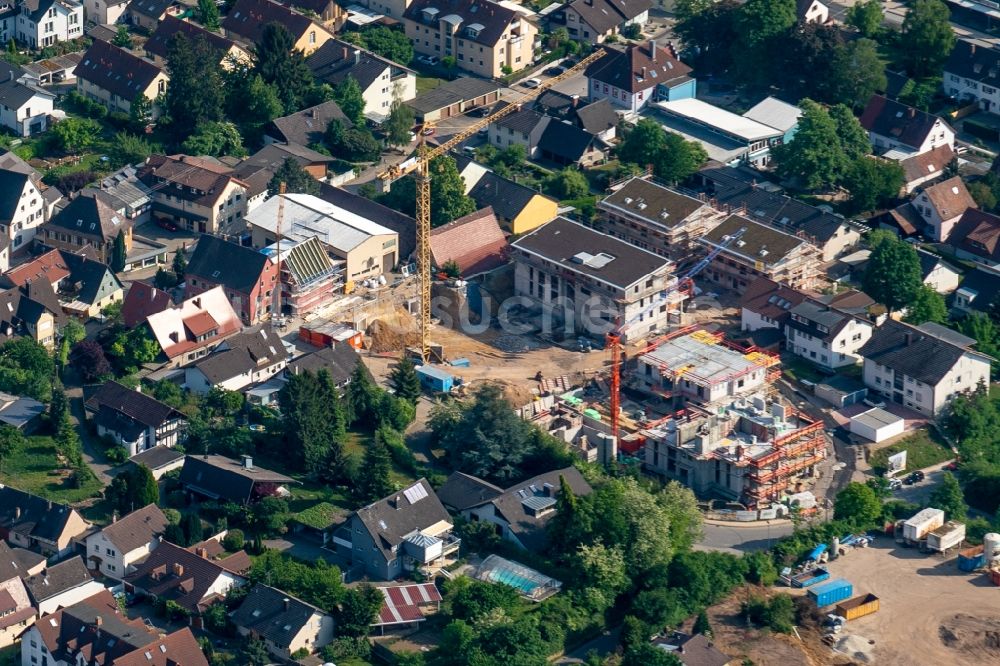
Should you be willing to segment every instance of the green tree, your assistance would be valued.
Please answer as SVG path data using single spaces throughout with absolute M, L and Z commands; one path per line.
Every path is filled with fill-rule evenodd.
M 218 7 L 214 0 L 198 0 L 196 12 L 198 22 L 202 24 L 207 30 L 215 32 L 220 31 L 220 15 Z
M 222 156 L 226 155 L 239 157 L 247 155 L 239 131 L 233 123 L 227 122 L 207 122 L 197 127 L 195 132 L 182 142 L 182 147 L 187 154 L 195 155 Z
M 929 286 L 922 284 L 914 299 L 909 305 L 904 321 L 916 325 L 931 322 L 942 324 L 946 323 L 948 319 L 948 309 L 943 296 Z
M 621 660 L 621 666 L 683 666 L 684 662 L 681 661 L 679 657 L 650 643 L 645 643 L 636 646 L 626 651 Z
M 835 126 L 840 145 L 844 153 L 849 160 L 856 160 L 871 154 L 871 146 L 869 136 L 849 107 L 843 104 L 837 104 L 829 108 L 829 115 Z
M 294 38 L 284 26 L 278 23 L 268 23 L 264 27 L 254 50 L 255 68 L 265 82 L 274 85 L 286 113 L 290 113 L 302 109 L 305 101 L 315 86 L 315 82 L 311 71 L 306 63 L 304 54 L 294 48 Z
M 111 43 L 114 45 L 124 49 L 131 49 L 133 46 L 133 41 L 127 26 L 123 25 L 119 25 L 114 36 Z
M 181 280 L 186 272 L 187 264 L 184 248 L 180 247 L 175 252 L 172 261 L 172 270 L 179 280 Z
M 734 53 L 740 38 L 739 21 L 741 4 L 735 0 L 678 0 L 675 4 L 676 23 L 673 30 L 690 51 L 696 53 L 699 69 L 705 69 L 711 72 L 723 72 L 732 65 Z
M 871 249 L 871 254 L 862 281 L 863 290 L 878 302 L 884 304 L 890 312 L 898 310 L 913 302 L 923 282 L 919 259 L 918 255 L 911 245 L 900 240 L 891 232 L 876 229 L 868 235 L 868 243 Z
M 378 387 L 374 383 L 370 374 L 364 364 L 359 361 L 352 372 L 351 379 L 347 387 L 344 398 L 346 419 L 349 424 L 361 423 L 374 425 L 376 421 L 375 411 L 379 403 Z
M 77 154 L 87 149 L 96 141 L 100 134 L 100 125 L 95 121 L 90 119 L 69 117 L 57 123 L 51 130 L 52 134 L 61 150 L 69 154 Z
M 174 141 L 187 143 L 193 130 L 198 131 L 205 125 L 223 120 L 223 100 L 222 70 L 216 49 L 203 37 L 192 39 L 179 32 L 172 37 L 168 43 L 166 68 L 170 78 L 164 97 L 163 108 L 170 134 Z M 205 154 L 218 155 L 222 153 L 203 150 L 195 152 L 185 149 L 190 154 Z
M 358 128 L 364 127 L 365 123 L 364 111 L 365 103 L 362 90 L 354 76 L 349 75 L 337 85 L 334 92 L 334 99 L 347 118 Z
M 226 117 L 237 125 L 248 143 L 253 144 L 258 142 L 263 133 L 263 128 L 271 121 L 283 114 L 283 107 L 276 86 L 265 81 L 253 67 L 244 62 L 236 62 L 224 73 L 225 103 Z
M 670 539 L 673 548 L 678 551 L 686 551 L 703 537 L 702 524 L 702 514 L 699 508 L 697 499 L 691 489 L 675 481 L 669 481 L 655 497 L 658 505 L 666 511 L 669 517 Z
M 834 515 L 836 519 L 850 520 L 859 525 L 872 525 L 882 516 L 882 504 L 874 490 L 865 484 L 852 482 L 837 494 L 834 506 Z
M 156 288 L 163 290 L 167 290 L 173 288 L 177 283 L 175 276 L 161 267 L 160 266 L 154 276 L 153 283 Z
M 974 200 L 980 209 L 990 211 L 996 209 L 998 201 L 996 194 L 993 189 L 989 185 L 982 181 L 975 181 L 967 185 L 967 190 Z
M 416 371 L 415 366 L 412 360 L 408 355 L 404 355 L 402 359 L 395 365 L 389 376 L 389 383 L 398 398 L 406 400 L 412 404 L 416 404 L 421 395 L 421 390 L 420 381 Z
M 968 507 L 965 502 L 961 485 L 955 475 L 950 472 L 945 472 L 939 484 L 933 489 L 928 500 L 930 506 L 944 511 L 946 520 L 953 521 L 963 521 L 967 519 Z
M 134 501 L 135 508 L 141 508 L 159 502 L 159 488 L 150 468 L 141 464 L 139 465 L 134 465 L 129 473 L 130 478 L 129 483 L 130 487 L 129 492 Z
M 52 379 L 55 369 L 54 359 L 46 348 L 29 337 L 17 337 L 9 340 L 0 345 L 0 391 L 29 396 L 43 402 L 49 401 L 52 389 Z
M 241 662 L 247 664 L 247 666 L 266 666 L 272 662 L 265 643 L 258 638 L 252 637 L 248 637 L 245 641 L 241 650 Z
M 411 133 L 415 120 L 415 114 L 412 108 L 398 100 L 394 100 L 391 106 L 389 115 L 383 126 L 387 134 L 387 143 L 392 146 L 401 146 L 409 144 Z
M 699 611 L 693 626 L 693 632 L 696 634 L 702 634 L 711 639 L 713 632 L 707 614 L 704 610 Z
M 130 104 L 129 115 L 129 124 L 133 131 L 144 131 L 150 123 L 152 119 L 153 103 L 145 94 L 140 93 L 135 96 Z
M 365 47 L 376 54 L 405 66 L 413 59 L 413 45 L 403 32 L 383 26 L 377 26 L 363 30 L 361 34 Z
M 877 0 L 864 0 L 851 6 L 847 13 L 846 18 L 847 24 L 855 28 L 866 38 L 874 38 L 878 33 L 880 29 L 884 18 L 881 3 Z
M 127 260 L 126 246 L 123 232 L 119 232 L 115 237 L 113 243 L 111 260 L 110 265 L 113 271 L 120 272 L 124 270 Z
M 906 47 L 902 52 L 902 60 L 911 76 L 920 77 L 939 74 L 942 66 L 949 55 L 955 43 L 955 33 L 949 21 L 950 12 L 946 4 L 940 0 L 915 0 L 910 6 L 902 25 L 902 40 Z
M 366 504 L 388 496 L 395 489 L 390 477 L 391 471 L 391 457 L 388 449 L 378 430 L 372 440 L 365 449 L 363 460 L 354 484 L 359 499 Z
M 900 194 L 905 178 L 904 170 L 897 161 L 865 156 L 852 161 L 842 180 L 842 184 L 851 194 L 851 209 L 857 212 L 873 211 L 891 204 Z
M 707 155 L 701 145 L 691 141 L 686 141 L 680 135 L 665 131 L 659 123 L 650 119 L 642 119 L 626 136 L 618 152 L 620 160 L 642 166 L 651 165 L 657 176 L 670 182 L 678 182 L 696 172 L 707 160 Z
M 115 135 L 111 149 L 111 159 L 116 166 L 135 165 L 143 162 L 152 154 L 153 149 L 150 143 L 142 138 L 128 133 L 120 132 Z
M 740 9 L 737 22 L 738 40 L 735 47 L 740 55 L 734 63 L 743 79 L 751 84 L 764 84 L 767 69 L 777 58 L 777 54 L 781 53 L 778 42 L 782 40 L 797 20 L 795 0 L 748 0 Z
M 976 340 L 976 350 L 988 355 L 995 359 L 1000 358 L 1000 331 L 997 326 L 989 316 L 978 312 L 973 312 L 961 320 L 958 327 L 960 331 Z M 991 365 L 991 375 L 995 377 L 998 373 L 998 362 L 994 361 Z
M 571 167 L 567 167 L 560 171 L 553 173 L 547 180 L 546 185 L 553 195 L 560 199 L 576 199 L 589 194 L 590 189 L 589 184 L 585 176 L 577 169 Z
M 346 590 L 341 601 L 339 611 L 336 615 L 338 634 L 351 637 L 366 637 L 370 631 L 371 625 L 375 620 L 384 602 L 384 597 L 379 590 L 367 583 L 363 583 L 358 587 Z
M 474 212 L 476 208 L 475 201 L 465 195 L 465 186 L 454 159 L 448 156 L 439 156 L 430 162 L 431 187 L 431 225 L 437 227 Z M 379 197 L 379 202 L 411 216 L 415 216 L 415 184 L 412 178 L 403 178 L 394 183 L 390 192 Z
M 773 559 L 770 554 L 760 551 L 754 551 L 744 555 L 744 562 L 746 566 L 746 578 L 749 582 L 766 587 L 774 584 L 778 578 L 778 572 Z
M 317 375 L 310 372 L 304 372 L 290 376 L 278 396 L 278 402 L 281 409 L 286 441 L 289 446 L 286 452 L 292 465 L 317 477 L 322 473 L 331 481 L 342 479 L 344 474 L 342 455 L 339 470 L 331 469 L 331 448 L 336 447 L 341 453 L 345 434 L 345 422 L 342 404 L 334 389 L 327 388 L 333 383 L 323 378 L 324 372 Z
M 800 118 L 797 132 L 790 142 L 772 149 L 772 155 L 777 167 L 778 172 L 782 177 L 796 179 L 806 188 L 812 190 L 831 187 L 839 181 L 847 167 L 848 161 L 837 132 L 837 125 L 828 112 L 815 102 L 806 98 L 799 105 L 803 112 Z
M 287 193 L 291 194 L 296 193 L 318 195 L 320 191 L 319 181 L 312 177 L 295 159 L 288 157 L 275 172 L 268 186 L 269 197 L 278 194 L 281 182 L 285 183 Z
M 10 458 L 23 449 L 26 443 L 26 439 L 20 430 L 9 425 L 0 425 L 0 471 L 3 471 L 5 464 Z

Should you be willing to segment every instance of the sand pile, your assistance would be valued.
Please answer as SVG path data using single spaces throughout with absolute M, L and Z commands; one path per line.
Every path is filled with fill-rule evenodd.
M 399 312 L 374 320 L 365 332 L 367 349 L 375 353 L 386 353 L 397 352 L 402 353 L 406 347 L 420 345 L 420 337 L 416 320 L 411 316 L 403 311 Z
M 852 634 L 841 637 L 834 645 L 834 650 L 850 657 L 862 663 L 873 663 L 873 658 L 872 653 L 875 647 L 867 638 L 857 635 Z

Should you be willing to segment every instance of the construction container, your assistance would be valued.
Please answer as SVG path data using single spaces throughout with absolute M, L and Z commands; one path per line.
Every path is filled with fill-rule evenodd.
M 877 612 L 880 607 L 880 600 L 876 595 L 870 593 L 858 596 L 838 604 L 835 609 L 835 614 L 849 621 Z
M 455 383 L 454 377 L 450 374 L 444 371 L 429 365 L 422 365 L 415 368 L 423 389 L 433 392 L 440 392 L 447 393 L 451 391 Z
M 791 577 L 791 586 L 798 588 L 806 588 L 829 579 L 831 574 L 824 568 L 817 568 L 810 571 L 804 572 Z
M 853 585 L 848 581 L 844 579 L 836 579 L 808 590 L 807 595 L 819 608 L 821 608 L 835 604 L 851 597 L 853 590 Z
M 927 508 L 922 510 L 903 523 L 903 537 L 909 542 L 918 542 L 924 538 L 930 532 L 940 527 L 944 524 L 944 513 L 941 509 Z
M 971 572 L 977 570 L 985 565 L 985 559 L 984 546 L 978 546 L 960 551 L 958 555 L 958 569 L 965 572 Z
M 965 539 L 966 533 L 966 528 L 965 524 L 954 521 L 949 521 L 940 527 L 932 531 L 927 534 L 927 548 L 932 551 L 939 552 L 943 552 L 953 547 L 957 546 Z
M 452 360 L 449 364 L 454 367 L 470 367 L 471 364 L 469 358 L 459 358 Z
M 299 338 L 305 342 L 318 347 L 332 347 L 339 343 L 345 343 L 357 350 L 362 350 L 364 338 L 362 333 L 353 328 L 349 324 L 327 321 L 320 321 L 302 325 L 299 330 Z
M 988 571 L 988 575 L 992 583 L 997 586 L 1000 586 L 1000 569 L 992 568 Z

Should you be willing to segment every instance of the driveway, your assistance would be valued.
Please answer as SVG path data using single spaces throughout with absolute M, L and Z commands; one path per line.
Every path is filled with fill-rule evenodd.
M 82 455 L 84 460 L 105 487 L 111 482 L 113 465 L 109 464 L 103 452 L 103 445 L 92 437 L 85 426 L 85 412 L 83 401 L 82 387 L 78 386 L 67 386 L 65 392 L 70 408 L 71 420 L 76 425 L 81 441 Z
M 297 537 L 293 535 L 284 538 L 263 540 L 263 545 L 268 548 L 286 553 L 305 562 L 314 562 L 321 558 L 329 563 L 340 567 L 342 571 L 346 571 L 350 565 L 332 551 L 324 548 L 315 543 Z

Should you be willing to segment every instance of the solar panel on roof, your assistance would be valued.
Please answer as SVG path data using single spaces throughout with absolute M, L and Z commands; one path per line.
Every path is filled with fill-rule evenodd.
M 420 500 L 427 497 L 427 493 L 423 485 L 419 483 L 403 491 L 403 493 L 407 500 L 412 504 L 414 504 Z

